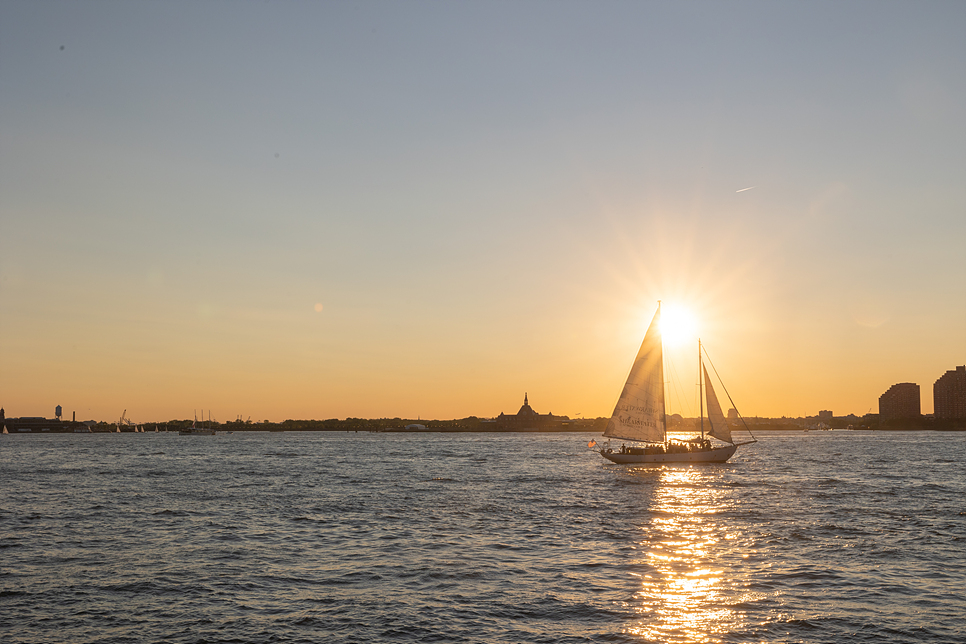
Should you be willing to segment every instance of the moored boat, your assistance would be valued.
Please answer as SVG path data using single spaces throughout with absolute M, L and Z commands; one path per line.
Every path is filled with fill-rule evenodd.
M 216 435 L 217 432 L 215 428 L 211 427 L 210 422 L 210 412 L 208 426 L 202 427 L 197 426 L 197 419 L 196 415 L 191 427 L 179 430 L 179 435 L 197 435 L 211 436 Z M 203 420 L 204 418 L 204 411 L 203 413 Z

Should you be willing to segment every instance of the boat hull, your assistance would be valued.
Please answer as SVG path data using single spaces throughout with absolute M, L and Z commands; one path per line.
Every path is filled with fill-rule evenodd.
M 724 463 L 737 451 L 737 445 L 728 445 L 723 447 L 693 452 L 650 454 L 631 454 L 615 452 L 600 451 L 601 456 L 614 463 L 624 465 L 675 463 Z

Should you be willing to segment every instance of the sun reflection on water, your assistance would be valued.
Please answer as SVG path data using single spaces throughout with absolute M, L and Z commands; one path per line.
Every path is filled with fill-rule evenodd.
M 657 642 L 720 642 L 722 635 L 740 628 L 743 616 L 731 607 L 737 600 L 730 590 L 719 555 L 730 548 L 726 527 L 715 517 L 730 501 L 712 486 L 707 474 L 699 468 L 666 467 L 660 474 L 660 482 L 654 494 L 649 521 L 641 527 L 642 536 L 638 546 L 643 553 L 639 562 L 645 571 L 640 577 L 641 587 L 634 597 L 635 608 L 641 617 L 626 632 Z

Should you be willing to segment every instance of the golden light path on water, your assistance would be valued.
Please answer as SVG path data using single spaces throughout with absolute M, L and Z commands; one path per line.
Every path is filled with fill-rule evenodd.
M 736 597 L 727 579 L 725 567 L 718 562 L 723 551 L 732 550 L 726 529 L 715 516 L 733 502 L 727 493 L 714 489 L 703 470 L 695 467 L 667 467 L 660 472 L 660 482 L 654 492 L 649 522 L 640 528 L 642 533 L 638 546 L 642 553 L 640 561 L 645 572 L 640 575 L 640 589 L 635 595 L 635 608 L 642 618 L 626 632 L 654 642 L 719 642 L 721 635 L 741 629 L 744 623 L 743 614 L 730 607 L 747 598 Z

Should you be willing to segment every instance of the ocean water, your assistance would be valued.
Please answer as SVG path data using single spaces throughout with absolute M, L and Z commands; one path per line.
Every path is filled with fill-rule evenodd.
M 757 444 L 742 447 L 729 464 L 627 468 L 609 464 L 586 448 L 590 434 L 506 434 L 239 433 L 210 437 L 155 434 L 0 436 L 0 639 L 4 642 L 184 642 L 549 642 L 966 642 L 966 433 L 765 433 Z

